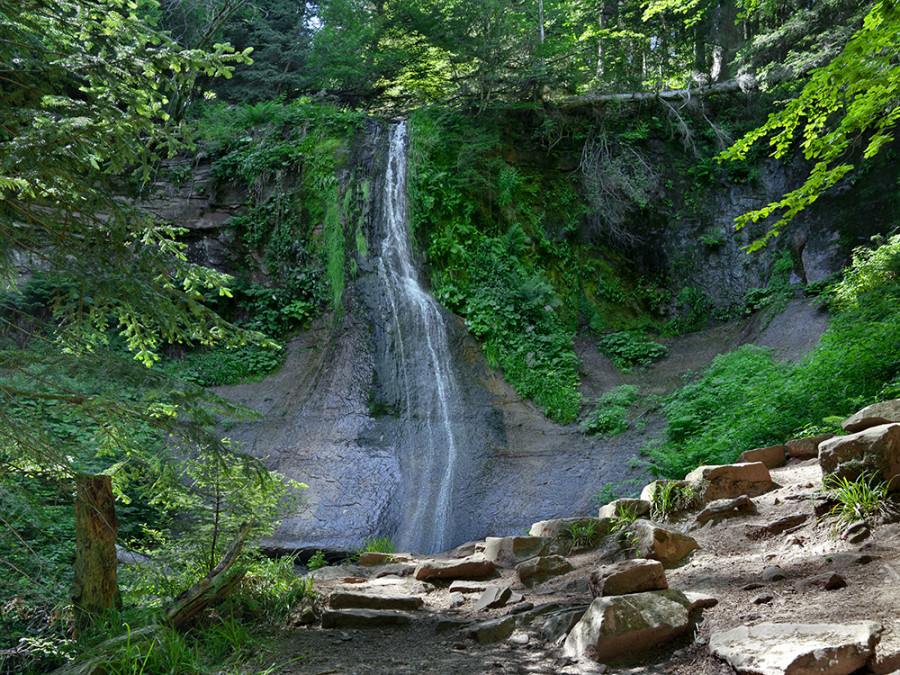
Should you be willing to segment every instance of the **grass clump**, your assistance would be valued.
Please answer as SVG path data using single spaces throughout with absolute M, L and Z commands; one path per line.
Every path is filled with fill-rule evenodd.
M 601 434 L 614 435 L 626 431 L 629 425 L 627 418 L 627 414 L 630 408 L 639 398 L 639 388 L 635 385 L 621 385 L 594 400 L 594 408 L 585 418 L 581 424 L 582 431 L 587 434 Z
M 828 512 L 824 518 L 835 518 L 834 531 L 857 521 L 875 518 L 886 513 L 888 504 L 888 481 L 876 482 L 873 477 L 862 474 L 853 481 L 848 478 L 831 475 L 827 476 L 823 482 L 823 489 L 833 497 L 837 502 Z

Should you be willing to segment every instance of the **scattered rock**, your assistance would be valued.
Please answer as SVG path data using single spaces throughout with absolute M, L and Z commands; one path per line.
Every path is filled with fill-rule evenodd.
M 362 566 L 370 566 L 409 561 L 411 555 L 403 553 L 387 553 L 369 551 L 365 552 L 361 552 L 359 556 L 359 564 Z
M 782 580 L 786 578 L 784 571 L 777 565 L 767 566 L 763 571 L 762 577 L 765 582 L 772 582 Z
M 815 436 L 793 439 L 786 442 L 785 447 L 789 456 L 794 459 L 801 460 L 812 459 L 818 457 L 820 443 L 833 438 L 835 434 L 823 434 Z
M 472 622 L 461 619 L 443 617 L 438 619 L 435 625 L 435 629 L 438 634 L 460 629 L 469 625 Z
M 529 643 L 530 639 L 529 635 L 525 632 L 520 630 L 514 630 L 508 639 L 508 641 L 512 644 L 520 646 L 524 646 Z
M 847 583 L 843 576 L 834 572 L 814 576 L 800 581 L 796 585 L 799 590 L 810 590 L 815 589 L 834 590 L 846 587 Z
M 701 593 L 685 591 L 681 594 L 688 600 L 689 604 L 687 608 L 690 616 L 691 615 L 700 610 L 713 607 L 717 605 L 719 601 L 714 597 Z
M 395 563 L 382 565 L 374 572 L 373 577 L 378 578 L 389 576 L 409 577 L 416 571 L 416 565 L 408 563 Z
M 474 611 L 479 612 L 494 608 L 500 607 L 506 604 L 512 594 L 508 587 L 492 586 L 487 587 L 480 597 L 475 606 Z
M 322 628 L 327 629 L 341 628 L 361 629 L 395 627 L 408 625 L 411 621 L 411 616 L 397 612 L 390 612 L 367 609 L 326 610 L 322 618 Z
M 363 609 L 386 610 L 414 611 L 420 609 L 423 604 L 423 598 L 415 596 L 387 595 L 342 591 L 334 591 L 328 601 L 332 609 Z
M 878 480 L 891 480 L 900 473 L 900 424 L 894 423 L 872 427 L 847 436 L 836 437 L 820 444 L 819 462 L 824 475 L 855 480 L 862 475 L 873 476 Z M 890 489 L 895 490 L 900 489 L 900 480 L 893 480 Z
M 414 575 L 417 580 L 445 579 L 467 579 L 488 577 L 495 572 L 495 564 L 479 555 L 474 555 L 459 559 L 424 561 L 417 566 Z
M 738 463 L 749 463 L 760 462 L 770 469 L 781 467 L 786 463 L 787 453 L 786 449 L 784 445 L 776 445 L 768 447 L 755 449 L 743 452 L 738 458 Z
M 530 529 L 529 533 L 531 537 L 547 537 L 554 538 L 567 531 L 572 525 L 587 526 L 593 525 L 599 537 L 608 535 L 611 530 L 611 521 L 607 518 L 596 518 L 588 517 L 586 518 L 565 518 L 542 521 L 533 524 Z
M 762 604 L 767 604 L 773 601 L 773 596 L 769 594 L 762 594 L 753 599 L 752 603 L 757 605 Z
M 725 519 L 734 517 L 752 515 L 758 514 L 756 506 L 749 496 L 742 495 L 733 499 L 725 499 L 712 501 L 697 515 L 691 529 L 695 529 L 702 526 L 708 522 L 717 523 Z
M 516 566 L 516 572 L 520 581 L 528 587 L 541 582 L 551 577 L 567 573 L 573 569 L 571 563 L 564 557 L 557 555 L 539 557 L 524 561 Z
M 674 601 L 671 596 L 652 592 L 627 595 L 603 597 L 594 600 L 581 620 L 573 627 L 564 644 L 564 652 L 566 656 L 579 659 L 586 658 L 601 661 L 648 649 L 671 640 L 687 632 L 690 624 L 687 606 L 691 603 L 681 594 L 683 602 Z
M 751 497 L 758 496 L 772 490 L 775 486 L 765 465 L 760 462 L 712 466 L 701 466 L 689 473 L 685 479 L 695 487 L 699 497 L 704 503 L 718 499 L 738 497 L 745 494 Z
M 468 635 L 480 644 L 490 644 L 507 638 L 511 635 L 517 624 L 517 617 L 513 615 L 478 623 L 471 626 L 468 631 Z
M 751 582 L 741 587 L 741 590 L 748 591 L 755 590 L 764 587 L 764 584 L 759 582 Z
M 591 593 L 594 598 L 598 597 L 667 589 L 668 585 L 662 563 L 657 560 L 634 559 L 603 567 L 593 572 L 590 577 L 590 585 Z
M 289 619 L 289 623 L 294 626 L 314 624 L 318 617 L 318 613 L 314 601 L 306 596 L 301 602 L 292 609 Z
M 556 642 L 561 638 L 565 637 L 582 618 L 587 610 L 588 604 L 580 604 L 580 605 L 541 616 L 538 620 L 534 621 L 533 626 L 539 632 L 542 637 L 551 642 Z
M 852 624 L 784 624 L 764 623 L 753 626 L 744 626 L 711 635 L 709 648 L 714 655 L 727 662 L 740 673 L 760 675 L 847 675 L 864 666 L 872 654 L 880 636 L 881 626 L 873 622 L 861 622 Z
M 808 514 L 793 514 L 763 525 L 753 525 L 748 527 L 746 531 L 748 536 L 752 538 L 760 538 L 777 535 L 792 529 L 805 523 L 809 518 Z
M 449 607 L 452 608 L 458 607 L 464 604 L 466 600 L 465 596 L 461 593 L 455 592 L 451 592 L 448 597 Z
M 842 424 L 844 430 L 851 433 L 855 433 L 876 426 L 900 422 L 900 398 L 873 404 L 864 408 L 845 420 Z
M 843 568 L 855 565 L 865 565 L 870 563 L 878 558 L 869 554 L 845 552 L 834 554 L 830 560 L 836 568 Z
M 486 537 L 483 556 L 488 560 L 492 560 L 496 566 L 512 568 L 524 560 L 546 554 L 552 539 L 548 537 L 518 536 L 508 537 Z
M 483 593 L 488 585 L 482 582 L 477 582 L 469 580 L 453 580 L 448 589 L 451 593 L 456 592 L 465 594 L 472 593 Z
M 621 498 L 613 501 L 603 506 L 599 510 L 598 517 L 601 519 L 610 519 L 627 515 L 632 515 L 638 518 L 649 515 L 651 507 L 651 502 L 645 499 Z
M 460 545 L 447 553 L 448 557 L 459 558 L 465 558 L 480 552 L 484 550 L 484 541 L 478 541 L 476 542 L 468 542 Z
M 843 529 L 842 534 L 843 538 L 853 544 L 860 543 L 871 536 L 871 531 L 867 523 L 863 519 L 849 524 Z
M 691 537 L 676 530 L 647 520 L 636 520 L 629 529 L 634 533 L 636 546 L 640 556 L 660 561 L 664 567 L 672 567 L 698 548 L 696 540 Z

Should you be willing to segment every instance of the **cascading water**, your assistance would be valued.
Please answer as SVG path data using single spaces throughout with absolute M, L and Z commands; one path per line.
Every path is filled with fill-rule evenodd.
M 444 551 L 451 510 L 451 495 L 458 454 L 457 440 L 452 419 L 452 401 L 455 385 L 444 317 L 438 303 L 423 287 L 414 266 L 409 234 L 406 188 L 407 160 L 407 132 L 405 123 L 400 122 L 391 126 L 381 214 L 383 233 L 377 275 L 386 297 L 385 336 L 394 358 L 394 373 L 401 398 L 402 414 L 410 423 L 406 432 L 417 435 L 413 440 L 416 454 L 406 477 L 407 489 L 405 514 L 396 537 L 400 547 L 427 552 Z M 420 382 L 423 374 L 430 375 L 429 382 Z

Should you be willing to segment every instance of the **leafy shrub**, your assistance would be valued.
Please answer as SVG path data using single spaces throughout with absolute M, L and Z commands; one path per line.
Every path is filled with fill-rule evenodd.
M 581 424 L 582 431 L 588 434 L 596 434 L 600 433 L 612 435 L 624 432 L 628 427 L 627 414 L 629 407 L 639 399 L 639 388 L 635 385 L 621 385 L 595 399 L 594 410 L 589 413 Z
M 323 551 L 317 550 L 310 558 L 306 565 L 309 570 L 313 571 L 328 566 L 329 564 Z
M 284 360 L 284 350 L 250 345 L 234 349 L 215 349 L 203 352 L 189 352 L 182 361 L 173 361 L 167 367 L 172 374 L 182 380 L 205 387 L 236 384 L 251 378 L 256 378 L 264 376 L 279 368 Z
M 636 478 L 606 484 L 590 498 L 591 503 L 599 508 L 617 499 L 626 498 L 638 497 L 643 480 Z
M 654 361 L 664 357 L 669 353 L 666 346 L 648 339 L 643 331 L 621 331 L 621 332 L 604 335 L 598 341 L 598 350 L 608 356 L 618 368 L 626 370 L 636 366 L 648 365 Z

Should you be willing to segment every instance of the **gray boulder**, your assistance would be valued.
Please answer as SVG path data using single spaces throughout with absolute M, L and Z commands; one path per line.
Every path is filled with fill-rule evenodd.
M 630 526 L 630 530 L 634 535 L 634 541 L 639 556 L 659 561 L 665 567 L 672 567 L 681 561 L 699 547 L 695 539 L 676 530 L 648 520 L 637 520 Z
M 519 581 L 529 587 L 552 577 L 567 573 L 573 569 L 571 563 L 564 557 L 556 555 L 533 558 L 523 562 L 516 566 L 516 571 Z
M 557 537 L 567 532 L 572 525 L 585 526 L 593 525 L 599 537 L 605 536 L 609 534 L 611 530 L 611 523 L 609 519 L 603 518 L 581 517 L 583 518 L 565 518 L 542 521 L 533 524 L 530 529 L 529 533 L 531 537 Z
M 881 481 L 891 480 L 900 473 L 900 424 L 894 423 L 867 428 L 862 431 L 846 436 L 836 437 L 819 444 L 819 462 L 824 475 L 855 480 L 864 474 Z M 892 481 L 891 490 L 900 489 L 900 480 Z
M 490 560 L 500 567 L 512 568 L 524 560 L 545 554 L 553 539 L 546 537 L 519 536 L 512 536 L 508 537 L 486 537 L 483 555 L 486 559 Z
M 690 601 L 676 590 L 660 593 L 651 592 L 596 598 L 580 621 L 573 627 L 564 644 L 564 653 L 571 658 L 602 661 L 646 650 L 674 639 L 687 632 L 690 625 L 688 609 Z
M 876 426 L 893 423 L 900 423 L 900 399 L 895 399 L 874 404 L 864 408 L 845 420 L 842 424 L 843 430 L 854 433 Z
M 594 598 L 615 595 L 621 595 L 656 590 L 663 590 L 669 588 L 662 563 L 656 560 L 634 559 L 603 567 L 593 572 L 590 578 L 591 593 Z
M 773 489 L 775 485 L 771 478 L 768 468 L 762 462 L 751 462 L 726 465 L 711 465 L 701 466 L 689 473 L 684 479 L 694 485 L 699 498 L 705 503 L 716 499 L 733 498 L 745 495 L 752 497 L 761 495 Z

